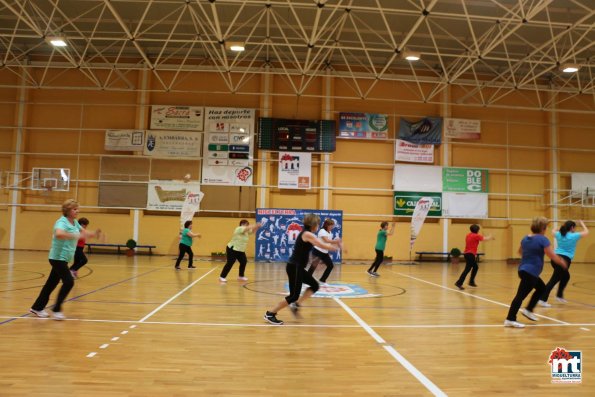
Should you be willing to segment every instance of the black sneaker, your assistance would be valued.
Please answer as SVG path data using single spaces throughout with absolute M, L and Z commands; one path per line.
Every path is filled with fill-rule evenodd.
M 469 285 L 471 287 L 478 287 L 476 283 L 472 282 L 470 282 Z
M 192 265 L 188 266 L 189 269 L 195 269 L 196 267 Z
M 180 267 L 179 266 L 175 266 L 175 270 L 180 270 Z
M 281 325 L 285 324 L 280 320 L 276 318 L 276 313 L 272 313 L 268 311 L 267 311 L 264 316 L 264 320 L 271 324 L 276 325 Z
M 460 284 L 458 282 L 454 284 L 456 285 L 455 286 L 461 290 L 464 290 L 465 289 L 462 284 Z

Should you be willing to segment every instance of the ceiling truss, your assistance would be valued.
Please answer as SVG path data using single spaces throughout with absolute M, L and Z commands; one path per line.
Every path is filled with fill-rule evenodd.
M 312 95 L 308 89 L 317 77 L 330 75 L 343 80 L 351 90 L 347 97 L 378 100 L 376 90 L 381 81 L 397 81 L 413 83 L 416 101 L 427 103 L 440 102 L 444 90 L 451 85 L 463 87 L 464 94 L 451 100 L 456 104 L 479 106 L 504 106 L 512 93 L 517 92 L 527 108 L 552 110 L 570 100 L 578 112 L 595 113 L 595 82 L 593 57 L 595 38 L 595 8 L 592 0 L 417 0 L 146 0 L 0 0 L 0 67 L 21 76 L 28 86 L 38 88 L 72 88 L 59 77 L 64 70 L 77 69 L 87 84 L 79 89 L 138 90 L 136 78 L 131 77 L 133 71 L 148 69 L 157 83 L 157 90 L 168 92 L 185 91 L 184 82 L 195 72 L 211 72 L 221 77 L 228 93 L 246 93 L 246 83 L 259 74 L 270 73 L 282 76 L 295 96 Z M 45 41 L 50 36 L 65 36 L 68 47 L 54 48 Z M 579 73 L 563 74 L 559 67 L 567 63 L 580 64 Z M 239 53 L 228 51 L 229 42 L 245 42 L 246 51 Z M 421 52 L 421 61 L 409 62 L 402 58 L 407 51 Z

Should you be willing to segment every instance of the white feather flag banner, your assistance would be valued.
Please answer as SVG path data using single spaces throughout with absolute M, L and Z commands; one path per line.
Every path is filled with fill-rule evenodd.
M 415 207 L 412 218 L 411 223 L 411 230 L 410 247 L 412 248 L 418 236 L 423 225 L 427 215 L 433 203 L 433 199 L 429 197 L 421 197 L 418 201 Z
M 181 225 L 183 226 L 186 221 L 192 221 L 194 214 L 200 209 L 200 203 L 205 195 L 199 190 L 194 191 L 189 191 L 186 196 L 184 203 L 182 207 L 180 218 Z

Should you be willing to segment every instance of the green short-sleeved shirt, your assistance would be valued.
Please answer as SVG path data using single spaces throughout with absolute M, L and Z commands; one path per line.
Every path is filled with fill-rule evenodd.
M 193 242 L 192 237 L 188 236 L 188 234 L 190 231 L 190 229 L 188 228 L 184 228 L 182 232 L 182 236 L 180 242 L 180 243 L 191 247 Z
M 249 238 L 248 233 L 244 233 L 246 229 L 246 226 L 240 226 L 235 229 L 231 239 L 227 246 L 233 250 L 241 252 L 245 252 Z
M 380 229 L 377 234 L 377 240 L 376 244 L 375 249 L 380 251 L 384 251 L 386 246 L 387 235 L 387 231 L 382 229 Z
M 79 238 L 80 231 L 82 228 L 76 219 L 74 220 L 74 224 L 71 224 L 69 220 L 64 216 L 63 216 L 57 220 L 53 228 L 53 236 L 51 244 L 51 248 L 49 254 L 49 259 L 69 262 L 73 259 L 76 248 L 76 245 Z M 61 229 L 68 233 L 76 234 L 78 236 L 71 240 L 57 239 L 55 235 L 57 229 Z

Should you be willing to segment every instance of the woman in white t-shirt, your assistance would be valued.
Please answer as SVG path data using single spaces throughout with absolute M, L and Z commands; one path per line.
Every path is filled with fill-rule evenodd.
M 326 266 L 326 268 L 319 281 L 324 285 L 334 266 L 331 258 L 327 250 L 315 246 L 311 252 L 312 258 L 311 264 L 308 273 L 312 275 L 321 260 Z M 335 245 L 341 249 L 342 247 L 342 241 L 340 238 L 332 239 L 332 230 L 335 226 L 335 222 L 331 219 L 326 218 L 318 232 L 317 237 L 324 242 L 330 244 Z

